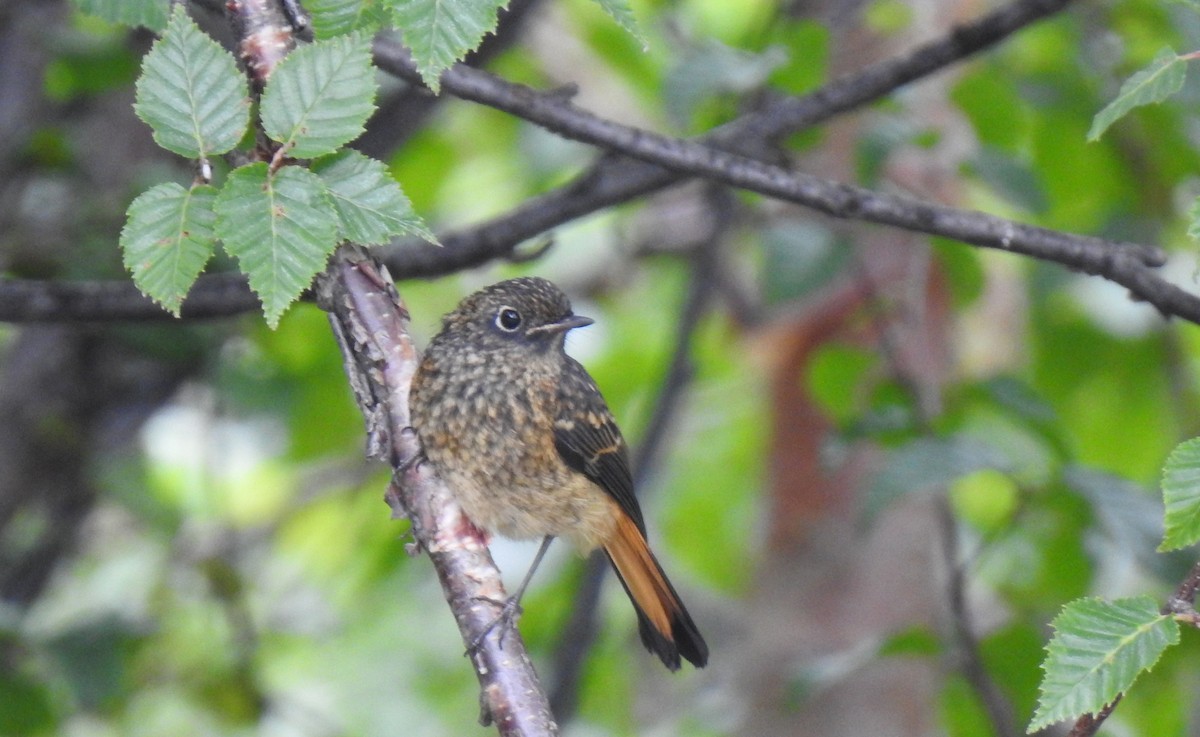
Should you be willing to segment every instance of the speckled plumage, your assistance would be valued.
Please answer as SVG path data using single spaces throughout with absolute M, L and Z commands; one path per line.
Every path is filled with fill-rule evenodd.
M 645 543 L 645 527 L 633 490 L 626 445 L 601 394 L 586 370 L 564 352 L 565 333 L 592 321 L 574 315 L 567 297 L 553 284 L 540 278 L 521 278 L 495 284 L 468 297 L 443 319 L 443 329 L 430 343 L 413 382 L 410 397 L 411 415 L 426 455 L 454 491 L 467 516 L 480 528 L 515 539 L 563 536 L 583 552 L 604 546 L 638 611 L 642 640 L 672 669 L 679 667 L 680 654 L 699 666 L 707 661 L 707 646 Z

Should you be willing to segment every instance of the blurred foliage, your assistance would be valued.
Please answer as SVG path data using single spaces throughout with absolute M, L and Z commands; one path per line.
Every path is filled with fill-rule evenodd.
M 774 331 L 854 271 L 859 233 L 755 197 L 742 197 L 725 245 L 724 280 L 747 300 L 714 299 L 687 346 L 692 375 L 642 494 L 653 544 L 715 648 L 708 671 L 668 677 L 641 649 L 624 595 L 609 581 L 598 609 L 600 630 L 584 666 L 577 734 L 734 734 L 757 706 L 731 682 L 751 625 L 773 615 L 746 612 L 762 594 L 761 568 L 779 554 L 764 531 L 776 521 L 774 462 L 793 450 L 773 443 L 784 387 L 800 387 L 826 423 L 822 458 L 832 463 L 863 444 L 875 452 L 856 493 L 862 531 L 913 500 L 947 498 L 958 529 L 984 667 L 1010 701 L 1018 724 L 1032 716 L 1047 624 L 1065 602 L 1082 595 L 1165 597 L 1193 557 L 1158 555 L 1162 511 L 1154 487 L 1169 450 L 1200 427 L 1200 334 L 1086 275 L 939 240 L 927 247 L 949 303 L 952 360 L 935 414 L 927 418 L 882 351 L 859 336 L 826 339 L 797 367 L 778 360 L 785 341 Z M 144 361 L 173 365 L 181 377 L 164 404 L 117 407 L 89 445 L 47 416 L 48 432 L 75 439 L 96 487 L 96 503 L 37 600 L 0 604 L 0 735 L 478 735 L 476 685 L 427 561 L 405 555 L 406 523 L 387 519 L 385 472 L 362 461 L 363 430 L 324 314 L 300 304 L 272 331 L 251 317 L 195 329 L 116 329 Z M 858 116 L 862 125 L 808 131 L 785 142 L 800 157 L 849 141 L 848 179 L 890 188 L 898 159 L 944 157 L 960 204 L 1044 226 L 1162 245 L 1188 287 L 1196 288 L 1194 244 L 1185 238 L 1186 211 L 1200 189 L 1195 84 L 1162 105 L 1135 109 L 1092 144 L 1085 140 L 1094 115 L 1165 45 L 1182 50 L 1200 47 L 1200 20 L 1187 4 L 1117 0 L 1036 24 L 989 52 L 914 86 L 945 103 L 935 117 L 907 89 Z M 859 62 L 839 44 L 846 31 L 780 0 L 645 0 L 631 3 L 649 50 L 590 1 L 553 0 L 530 23 L 535 29 L 491 64 L 506 77 L 541 87 L 578 82 L 578 103 L 602 115 L 678 135 L 694 135 L 732 119 L 773 94 L 803 94 Z M 153 150 L 131 111 L 133 78 L 150 36 L 90 19 L 62 4 L 31 80 L 37 120 L 0 147 L 0 267 L 6 276 L 112 276 L 121 212 L 146 183 L 192 174 Z M 700 227 L 663 194 L 558 228 L 550 254 L 535 263 L 491 265 L 434 281 L 401 283 L 421 343 L 437 330 L 440 316 L 472 289 L 520 272 L 559 280 L 597 325 L 572 336 L 569 348 L 592 371 L 635 448 L 645 438 L 670 361 L 689 286 L 688 237 Z M 497 215 L 577 175 L 594 153 L 493 110 L 448 99 L 386 162 L 426 221 L 441 233 Z M 955 635 L 939 602 L 939 616 L 882 632 L 827 669 L 797 656 L 780 667 L 791 679 L 777 686 L 795 712 L 870 661 L 932 665 L 937 685 L 929 711 L 945 735 L 993 735 L 980 696 L 962 674 Z M 1196 733 L 1196 636 L 1187 632 L 1113 714 L 1114 733 L 1167 737 Z M 559 550 L 526 599 L 521 628 L 546 679 L 582 568 L 576 556 Z M 908 49 L 924 38 L 915 4 L 879 0 L 840 22 Z M 23 551 L 54 522 L 30 511 L 2 528 L 0 549 Z M 503 556 L 509 582 L 519 580 L 529 554 Z M 0 12 L 0 33 L 13 33 L 23 4 Z M 113 448 L 103 433 L 131 427 L 132 441 Z

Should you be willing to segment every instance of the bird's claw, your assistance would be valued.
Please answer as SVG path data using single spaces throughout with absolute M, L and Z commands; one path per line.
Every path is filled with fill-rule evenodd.
M 485 626 L 483 630 L 472 640 L 464 654 L 469 656 L 477 653 L 488 635 L 498 626 L 502 626 L 498 639 L 499 646 L 503 650 L 503 640 L 508 631 L 516 628 L 516 620 L 523 611 L 518 600 L 514 596 L 501 601 L 485 596 L 471 597 L 477 601 L 483 601 L 501 607 L 501 612 Z

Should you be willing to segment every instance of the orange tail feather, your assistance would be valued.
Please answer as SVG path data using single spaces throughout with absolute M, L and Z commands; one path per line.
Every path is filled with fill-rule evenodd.
M 681 656 L 697 667 L 707 665 L 708 647 L 689 614 L 647 545 L 644 537 L 632 519 L 623 512 L 618 511 L 616 531 L 604 548 L 638 614 L 640 636 L 646 647 L 658 656 L 669 669 L 678 670 Z

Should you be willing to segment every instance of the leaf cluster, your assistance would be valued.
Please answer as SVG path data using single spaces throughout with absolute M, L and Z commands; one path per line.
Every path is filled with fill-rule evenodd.
M 184 297 L 212 255 L 218 239 L 236 260 L 262 302 L 268 323 L 275 326 L 285 309 L 306 289 L 338 243 L 345 240 L 380 245 L 399 233 L 434 239 L 382 163 L 341 147 L 358 136 L 374 108 L 376 89 L 368 36 L 357 31 L 299 48 L 281 62 L 268 80 L 258 113 L 263 132 L 275 145 L 273 161 L 247 164 L 232 170 L 219 190 L 210 185 L 211 157 L 227 153 L 246 137 L 252 118 L 247 83 L 231 55 L 196 26 L 180 5 L 146 57 L 138 83 L 135 110 L 164 148 L 197 161 L 201 172 L 189 189 L 169 182 L 154 186 L 132 202 L 121 240 L 125 263 L 140 289 L 177 315 Z M 311 167 L 299 166 L 300 160 L 312 160 Z

